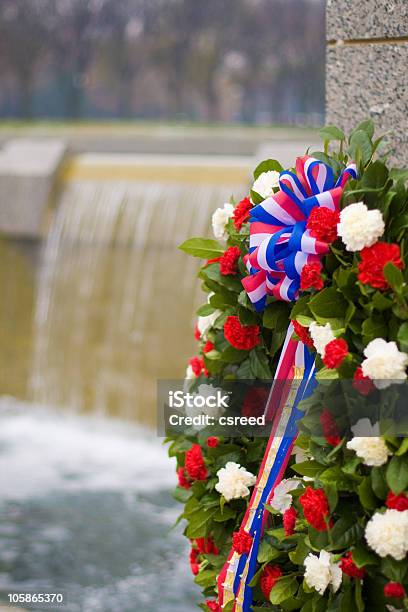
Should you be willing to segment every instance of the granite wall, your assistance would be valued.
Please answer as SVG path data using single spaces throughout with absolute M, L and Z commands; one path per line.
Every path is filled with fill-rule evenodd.
M 394 150 L 393 161 L 399 165 L 408 164 L 408 0 L 361 0 L 357 3 L 346 0 L 327 0 L 327 58 L 326 83 L 327 123 L 334 124 L 348 131 L 360 120 L 373 117 L 379 133 L 389 132 L 388 139 Z

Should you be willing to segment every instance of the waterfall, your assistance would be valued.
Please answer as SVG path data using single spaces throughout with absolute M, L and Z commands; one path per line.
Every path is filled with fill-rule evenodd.
M 156 379 L 183 377 L 188 357 L 194 354 L 193 324 L 195 307 L 199 304 L 199 284 L 194 275 L 199 262 L 178 251 L 176 246 L 188 237 L 207 234 L 212 211 L 234 195 L 239 198 L 245 194 L 248 161 L 220 160 L 214 162 L 177 158 L 165 161 L 152 156 L 131 163 L 122 156 L 108 163 L 102 156 L 84 156 L 73 161 L 64 174 L 60 201 L 52 221 L 43 251 L 36 304 L 32 374 L 30 383 L 32 399 L 41 404 L 69 407 L 76 411 L 108 414 L 151 424 L 155 421 Z

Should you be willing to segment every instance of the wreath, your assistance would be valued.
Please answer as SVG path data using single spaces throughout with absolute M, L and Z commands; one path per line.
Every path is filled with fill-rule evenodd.
M 382 138 L 374 139 L 374 123 L 364 120 L 348 136 L 332 125 L 321 129 L 325 149 L 297 159 L 295 167 L 286 171 L 276 160 L 267 159 L 257 166 L 250 195 L 236 204 L 233 200 L 216 210 L 211 220 L 215 239 L 192 238 L 181 244 L 182 251 L 205 260 L 198 274 L 207 300 L 199 309 L 195 334 L 199 350 L 189 363 L 185 379 L 192 390 L 219 380 L 255 382 L 289 378 L 283 363 L 291 345 L 303 358 L 302 381 L 306 370 L 314 381 L 311 390 L 304 386 L 297 403 L 291 432 L 266 438 L 248 435 L 213 435 L 210 428 L 168 434 L 169 455 L 177 460 L 178 483 L 174 495 L 184 506 L 185 535 L 191 542 L 190 563 L 195 582 L 203 589 L 202 610 L 221 611 L 300 610 L 307 612 L 408 610 L 408 440 L 400 410 L 408 361 L 408 287 L 407 282 L 408 170 L 388 167 L 388 154 L 379 151 Z M 272 480 L 267 498 L 255 500 L 268 451 L 287 437 L 289 441 L 281 452 L 280 474 Z M 249 386 L 240 408 L 243 415 L 259 415 L 268 404 L 269 386 Z M 253 503 L 260 518 L 254 530 L 247 517 Z M 290 383 L 304 384 L 292 374 Z

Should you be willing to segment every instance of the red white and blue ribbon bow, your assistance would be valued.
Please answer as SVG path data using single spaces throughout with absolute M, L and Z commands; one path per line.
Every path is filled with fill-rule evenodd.
M 250 246 L 247 265 L 250 275 L 243 280 L 243 284 L 257 311 L 264 309 L 267 295 L 271 295 L 280 300 L 291 301 L 297 299 L 300 285 L 300 275 L 304 264 L 317 260 L 328 251 L 328 244 L 312 237 L 306 227 L 311 210 L 316 207 L 326 207 L 333 211 L 338 210 L 344 186 L 348 179 L 358 177 L 355 164 L 348 165 L 336 182 L 331 168 L 319 160 L 307 156 L 296 160 L 296 174 L 286 171 L 280 174 L 280 191 L 265 200 L 251 211 Z M 250 585 L 256 571 L 258 551 L 267 516 L 265 504 L 270 503 L 287 466 L 298 432 L 297 421 L 303 414 L 298 407 L 299 403 L 313 392 L 315 385 L 315 356 L 303 343 L 293 338 L 293 327 L 290 323 L 282 350 L 265 412 L 266 420 L 272 420 L 271 434 L 254 489 L 240 528 L 252 538 L 251 549 L 245 554 L 232 549 L 218 577 L 218 601 L 221 609 L 232 602 L 232 612 L 250 612 L 252 605 L 252 589 Z
M 249 254 L 244 258 L 250 275 L 243 279 L 242 283 L 250 299 L 257 311 L 264 310 L 267 295 L 273 295 L 277 300 L 292 301 L 298 298 L 301 271 L 306 264 L 318 260 L 330 250 L 328 244 L 311 236 L 307 226 L 308 217 L 314 207 L 325 207 L 333 211 L 338 210 L 344 186 L 349 178 L 357 178 L 356 164 L 352 163 L 347 166 L 336 181 L 331 167 L 313 157 L 305 156 L 296 160 L 296 173 L 284 170 L 280 175 L 279 182 L 280 190 L 252 209 L 250 217 L 250 237 Z

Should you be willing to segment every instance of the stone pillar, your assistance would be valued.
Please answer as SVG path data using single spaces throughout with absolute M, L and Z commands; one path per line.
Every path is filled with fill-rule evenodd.
M 326 83 L 327 123 L 337 125 L 348 132 L 358 121 L 371 117 L 375 121 L 378 133 L 390 132 L 388 140 L 394 150 L 392 161 L 400 166 L 408 164 L 408 0 L 361 0 L 353 3 L 348 0 L 327 0 L 327 58 Z

